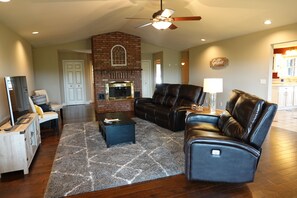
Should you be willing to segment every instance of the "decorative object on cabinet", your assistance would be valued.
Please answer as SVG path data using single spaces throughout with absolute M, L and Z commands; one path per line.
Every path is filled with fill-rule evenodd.
M 30 165 L 33 159 L 38 147 L 41 143 L 39 122 L 38 121 L 38 115 L 35 113 L 31 113 L 26 117 L 30 118 L 28 123 L 15 125 L 10 131 L 6 131 L 2 130 L 8 128 L 9 123 L 7 123 L 1 127 L 0 136 L 0 178 L 2 173 L 23 170 L 24 174 L 28 174 Z

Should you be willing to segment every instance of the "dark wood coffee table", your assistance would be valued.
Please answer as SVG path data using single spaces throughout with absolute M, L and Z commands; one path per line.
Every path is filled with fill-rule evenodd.
M 122 143 L 126 143 L 130 142 L 135 143 L 135 126 L 136 122 L 135 122 L 131 119 L 121 112 L 116 112 L 118 113 L 109 113 L 101 114 L 98 118 L 99 126 L 99 130 L 102 134 L 102 135 L 106 142 L 107 147 L 109 148 L 110 146 Z M 118 119 L 118 121 L 114 121 L 109 123 L 105 122 L 104 123 L 105 118 L 112 119 Z

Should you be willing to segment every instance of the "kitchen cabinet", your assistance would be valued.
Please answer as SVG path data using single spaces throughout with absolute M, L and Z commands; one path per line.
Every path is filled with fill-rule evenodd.
M 272 102 L 277 103 L 278 105 L 278 109 L 284 109 L 297 108 L 297 85 L 285 85 L 275 86 L 275 84 L 272 88 Z
M 292 86 L 288 87 L 279 87 L 279 101 L 278 99 L 279 103 L 277 104 L 279 104 L 279 108 L 288 108 L 293 107 L 293 102 L 294 87 Z
M 297 107 L 297 86 L 294 86 L 294 97 L 293 106 L 296 107 Z

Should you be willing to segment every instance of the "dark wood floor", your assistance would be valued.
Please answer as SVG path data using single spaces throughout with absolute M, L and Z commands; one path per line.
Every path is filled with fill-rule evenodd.
M 255 182 L 246 184 L 229 184 L 201 182 L 191 182 L 187 181 L 184 175 L 174 176 L 147 182 L 130 185 L 78 195 L 73 197 L 270 197 L 297 197 L 297 132 L 292 132 L 273 127 L 263 146 L 263 152 L 256 175 Z M 23 175 L 22 171 L 10 173 L 2 174 L 0 185 L 0 197 L 11 197 L 16 198 L 20 197 L 24 198 L 29 197 L 43 197 L 46 187 L 59 138 L 53 131 L 42 130 L 42 142 L 32 163 L 30 169 L 29 175 Z M 92 105 L 82 105 L 78 106 L 69 106 L 64 109 L 64 124 L 76 122 L 89 121 L 95 120 L 95 114 Z

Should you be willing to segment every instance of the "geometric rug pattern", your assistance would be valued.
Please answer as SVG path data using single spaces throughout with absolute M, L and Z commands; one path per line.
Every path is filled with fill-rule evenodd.
M 104 140 L 98 128 L 98 122 L 74 123 L 64 125 L 60 140 L 55 157 L 44 197 L 48 198 L 53 197 L 61 197 L 93 191 L 150 180 L 184 173 L 184 155 L 183 151 L 184 131 L 173 132 L 149 122 L 138 118 L 132 118 L 136 123 L 135 128 L 136 140 L 136 144 L 130 143 L 115 145 L 107 148 Z

